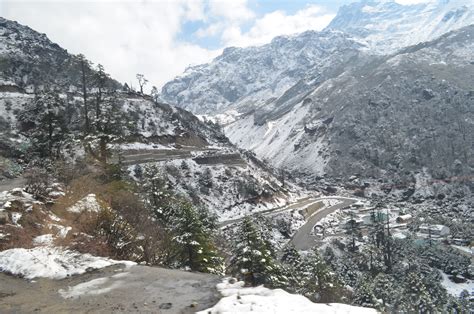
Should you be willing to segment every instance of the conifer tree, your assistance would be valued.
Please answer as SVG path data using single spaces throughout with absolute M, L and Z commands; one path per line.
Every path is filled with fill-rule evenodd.
M 315 249 L 304 258 L 302 267 L 305 273 L 305 279 L 302 285 L 302 290 L 303 294 L 318 302 L 334 302 L 338 301 L 342 294 L 342 287 L 337 278 L 328 265 L 324 261 L 317 249 Z
M 429 312 L 433 310 L 434 306 L 430 295 L 419 274 L 415 272 L 410 272 L 407 277 L 405 284 L 404 290 L 405 302 L 408 311 L 419 313 L 423 312 Z
M 152 212 L 155 218 L 159 219 L 165 224 L 169 223 L 169 221 L 172 209 L 171 205 L 173 201 L 174 196 L 168 186 L 167 182 L 161 175 L 159 169 L 156 165 L 145 166 L 143 173 L 142 188 L 146 199 L 145 202 Z
M 121 103 L 116 92 L 110 84 L 110 80 L 109 76 L 105 71 L 103 66 L 99 64 L 93 78 L 94 86 L 94 93 L 91 93 L 94 99 L 95 106 L 94 111 L 89 123 L 91 123 L 89 135 L 86 138 L 86 146 L 89 152 L 96 158 L 105 164 L 110 154 L 109 149 L 109 144 L 120 140 L 123 136 L 128 134 L 129 130 L 132 126 L 128 118 L 123 111 Z
M 203 220 L 203 217 L 208 217 L 208 215 L 200 215 L 197 211 L 188 201 L 182 200 L 173 204 L 175 208 L 171 217 L 169 227 L 174 235 L 174 240 L 180 248 L 180 261 L 181 266 L 188 266 L 191 270 L 219 274 L 223 274 L 223 260 L 218 254 L 212 239 L 213 230 L 209 229 L 210 223 Z
M 356 289 L 356 291 L 354 297 L 354 304 L 359 305 L 365 307 L 373 308 L 377 308 L 379 304 L 378 303 L 376 298 L 374 294 L 374 289 L 368 277 L 366 277 L 361 279 Z
M 32 141 L 33 152 L 43 159 L 45 157 L 54 159 L 60 156 L 61 149 L 64 145 L 68 137 L 68 131 L 65 116 L 65 103 L 56 92 L 49 90 L 36 96 L 33 102 L 27 104 L 23 110 L 19 112 L 18 116 L 21 126 L 22 132 Z
M 244 280 L 246 284 L 254 286 L 261 284 L 265 284 L 273 287 L 286 285 L 286 277 L 282 275 L 283 270 L 275 261 L 272 256 L 271 252 L 268 247 L 268 244 L 263 241 L 261 232 L 258 230 L 256 225 L 250 218 L 246 217 L 241 224 L 237 234 L 235 247 L 231 261 L 231 268 L 233 272 L 239 279 Z
M 382 305 L 384 310 L 388 312 L 388 307 L 392 302 L 393 298 L 394 288 L 392 282 L 395 280 L 389 276 L 383 273 L 379 273 L 374 279 L 373 292 L 376 298 L 382 300 Z

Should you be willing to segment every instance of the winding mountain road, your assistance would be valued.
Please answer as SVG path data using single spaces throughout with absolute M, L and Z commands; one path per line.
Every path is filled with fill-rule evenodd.
M 354 199 L 344 198 L 331 198 L 340 201 L 340 203 L 331 206 L 325 207 L 319 210 L 315 211 L 315 213 L 311 215 L 305 224 L 301 227 L 298 230 L 293 236 L 289 242 L 294 245 L 297 250 L 308 250 L 312 248 L 315 244 L 316 238 L 312 233 L 314 226 L 323 218 L 339 209 L 344 208 L 353 204 L 358 201 Z
M 260 214 L 265 216 L 269 216 L 296 209 L 301 209 L 308 215 L 306 223 L 302 226 L 301 226 L 288 243 L 294 245 L 297 250 L 308 250 L 315 246 L 316 237 L 312 233 L 314 226 L 323 218 L 339 209 L 345 208 L 357 202 L 357 199 L 353 199 L 344 197 L 335 197 L 309 198 L 300 199 L 300 200 L 292 204 L 283 207 L 275 208 L 250 214 L 246 216 L 221 222 L 218 224 L 222 229 L 230 225 L 238 223 L 246 217 L 251 217 Z M 324 206 L 323 201 L 331 199 L 339 201 L 339 203 L 329 206 Z

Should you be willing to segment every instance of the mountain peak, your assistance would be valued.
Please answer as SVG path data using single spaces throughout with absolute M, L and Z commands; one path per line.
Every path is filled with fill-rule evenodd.
M 346 5 L 341 7 L 337 15 L 326 29 L 340 30 L 348 33 L 359 39 L 366 41 L 373 51 L 379 53 L 391 53 L 401 48 L 431 40 L 448 32 L 474 23 L 474 5 L 471 1 L 459 0 L 454 1 L 444 0 L 432 1 L 418 4 L 402 5 L 394 1 L 386 1 L 366 0 Z

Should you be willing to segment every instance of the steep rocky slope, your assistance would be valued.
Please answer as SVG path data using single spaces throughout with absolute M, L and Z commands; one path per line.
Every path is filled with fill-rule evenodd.
M 279 206 L 294 195 L 280 181 L 254 157 L 246 155 L 230 143 L 217 125 L 202 122 L 190 112 L 164 103 L 155 102 L 151 97 L 123 89 L 121 85 L 112 79 L 107 77 L 106 88 L 115 92 L 113 101 L 119 109 L 117 118 L 122 131 L 111 147 L 112 161 L 122 159 L 132 175 L 136 166 L 157 165 L 162 176 L 168 179 L 171 185 L 200 205 L 204 205 L 219 214 L 225 213 L 231 218 L 233 211 L 245 212 L 255 205 L 267 210 L 267 206 Z M 72 140 L 68 145 L 68 162 L 84 159 L 83 137 L 84 121 L 84 104 L 82 94 L 82 76 L 80 59 L 53 43 L 43 34 L 38 33 L 28 27 L 2 18 L 0 22 L 0 65 L 1 69 L 0 94 L 0 177 L 13 177 L 19 174 L 31 157 L 26 155 L 31 140 L 22 134 L 19 113 L 34 102 L 44 90 L 53 90 L 64 103 L 68 133 Z M 94 77 L 98 73 L 94 66 L 87 65 L 88 79 L 89 106 L 95 106 L 97 99 Z M 187 176 L 179 176 L 179 168 L 183 161 L 189 166 Z M 202 198 L 195 195 L 201 189 L 206 189 L 207 193 L 198 193 Z M 206 183 L 201 177 L 206 174 Z
M 362 45 L 341 32 L 337 31 L 315 32 L 311 30 L 295 36 L 283 36 L 274 38 L 271 43 L 259 47 L 241 48 L 230 47 L 224 50 L 223 54 L 210 63 L 190 68 L 181 76 L 163 86 L 161 97 L 166 101 L 187 109 L 197 114 L 211 114 L 222 113 L 233 109 L 239 112 L 248 112 L 268 99 L 282 96 L 284 92 L 291 93 L 304 87 L 307 82 L 320 82 L 343 71 L 342 66 L 358 54 Z
M 262 158 L 267 158 L 276 165 L 310 174 L 348 177 L 354 175 L 377 177 L 391 176 L 402 177 L 409 172 L 426 168 L 438 178 L 454 175 L 466 175 L 473 172 L 474 96 L 471 83 L 474 77 L 474 67 L 472 63 L 474 26 L 469 26 L 432 41 L 407 48 L 391 56 L 357 60 L 357 66 L 330 80 L 302 91 L 287 102 L 296 104 L 293 110 L 275 120 L 270 113 L 262 124 L 262 118 L 250 113 L 226 128 L 226 134 L 238 145 L 253 150 Z
M 412 181 L 414 172 L 426 173 L 437 178 L 462 177 L 472 173 L 473 161 L 472 117 L 473 37 L 474 7 L 470 1 L 437 1 L 416 5 L 400 5 L 393 1 L 362 1 L 342 7 L 335 18 L 323 32 L 310 32 L 288 37 L 277 37 L 268 45 L 243 49 L 232 48 L 209 64 L 195 67 L 164 86 L 163 97 L 198 114 L 221 113 L 215 119 L 225 125 L 225 133 L 236 145 L 252 151 L 275 166 L 285 168 L 310 181 L 323 176 L 330 178 L 348 178 L 354 175 L 398 181 Z M 259 75 L 248 75 L 248 69 L 254 69 Z M 296 62 L 302 59 L 308 62 Z
M 35 89 L 42 89 L 45 85 L 54 86 L 66 90 L 80 85 L 81 79 L 80 64 L 77 56 L 72 55 L 58 45 L 50 41 L 45 34 L 41 34 L 28 27 L 1 17 L 0 18 L 0 91 L 18 91 L 27 90 L 32 93 Z M 117 89 L 121 86 L 119 83 L 111 79 L 109 83 Z

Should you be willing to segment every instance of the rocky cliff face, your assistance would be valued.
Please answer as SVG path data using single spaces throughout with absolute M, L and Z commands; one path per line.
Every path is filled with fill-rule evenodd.
M 353 175 L 377 178 L 384 177 L 401 178 L 426 168 L 436 178 L 467 175 L 473 171 L 474 97 L 471 84 L 474 74 L 472 59 L 474 51 L 474 26 L 470 26 L 443 36 L 436 40 L 407 48 L 391 56 L 362 58 L 352 63 L 353 68 L 332 79 L 306 89 L 287 101 L 295 104 L 292 110 L 275 120 L 270 113 L 257 118 L 257 113 L 250 114 L 226 127 L 226 134 L 238 145 L 253 150 L 262 158 L 266 158 L 279 166 L 302 172 L 307 176 L 349 177 Z
M 319 32 L 309 31 L 295 36 L 276 37 L 271 43 L 260 47 L 240 48 L 228 48 L 211 63 L 190 68 L 183 75 L 168 83 L 162 89 L 161 97 L 166 101 L 187 109 L 197 114 L 211 114 L 222 113 L 232 109 L 242 112 L 248 112 L 269 99 L 282 96 L 285 92 L 292 93 L 295 89 L 299 89 L 309 82 L 320 82 L 326 79 L 344 71 L 343 67 L 350 59 L 359 54 L 361 44 L 339 31 L 331 31 Z M 294 85 L 301 81 L 299 86 Z

